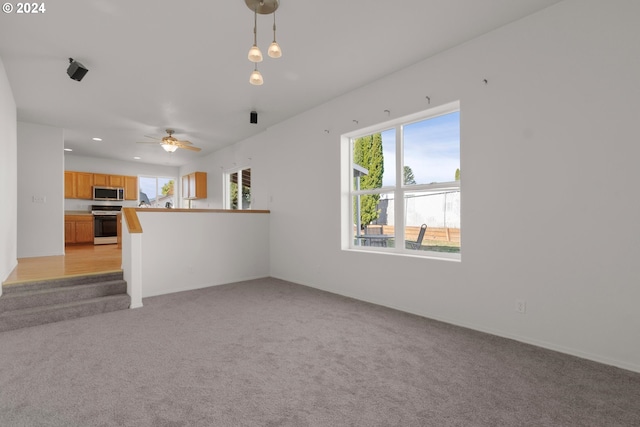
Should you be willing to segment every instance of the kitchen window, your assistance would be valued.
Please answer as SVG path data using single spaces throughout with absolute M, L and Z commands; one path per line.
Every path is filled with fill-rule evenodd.
M 342 248 L 349 250 L 358 250 L 451 259 L 460 259 L 461 244 L 460 187 L 460 107 L 458 101 L 422 112 L 343 135 L 341 139 L 342 189 L 341 207 L 342 223 Z
M 170 177 L 161 177 L 139 176 L 139 196 L 138 205 L 141 207 L 163 208 L 174 207 L 176 196 L 176 178 Z

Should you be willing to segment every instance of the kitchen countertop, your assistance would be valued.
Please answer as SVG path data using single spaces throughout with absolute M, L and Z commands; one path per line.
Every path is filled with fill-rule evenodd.
M 63 213 L 66 215 L 92 215 L 90 211 L 72 210 L 67 210 Z

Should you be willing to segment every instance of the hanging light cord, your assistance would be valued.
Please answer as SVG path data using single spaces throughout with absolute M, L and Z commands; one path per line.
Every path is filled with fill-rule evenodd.
M 273 30 L 274 36 L 273 41 L 276 42 L 276 27 L 275 14 L 275 10 L 273 13 L 274 17 Z
M 257 45 L 257 6 L 254 10 L 254 45 L 258 46 Z

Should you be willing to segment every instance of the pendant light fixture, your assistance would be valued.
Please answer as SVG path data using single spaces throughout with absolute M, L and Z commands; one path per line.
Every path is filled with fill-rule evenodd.
M 257 7 L 254 11 L 254 42 L 248 53 L 248 57 L 249 61 L 256 63 L 263 61 L 263 57 L 261 52 L 257 45 Z
M 254 42 L 248 53 L 248 59 L 255 64 L 254 70 L 251 74 L 249 80 L 252 85 L 262 85 L 264 81 L 262 76 L 257 67 L 257 63 L 263 61 L 263 57 L 261 52 L 257 45 L 257 14 L 274 14 L 273 33 L 273 41 L 267 51 L 269 56 L 273 58 L 278 58 L 282 56 L 282 51 L 276 40 L 276 31 L 275 12 L 279 6 L 279 0 L 245 0 L 247 7 L 254 12 Z
M 250 78 L 249 80 L 252 85 L 261 85 L 264 83 L 263 78 L 261 74 L 257 68 L 257 63 L 256 63 L 254 71 L 251 73 Z
M 280 47 L 276 41 L 276 29 L 275 12 L 274 10 L 273 17 L 274 15 L 273 32 L 273 41 L 269 47 L 268 49 L 268 53 L 269 57 L 274 58 L 279 58 L 282 56 L 282 52 Z

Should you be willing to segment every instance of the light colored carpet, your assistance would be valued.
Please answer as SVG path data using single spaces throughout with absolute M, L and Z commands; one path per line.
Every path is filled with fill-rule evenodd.
M 145 307 L 0 333 L 0 426 L 636 426 L 640 425 L 640 374 L 638 374 L 346 298 L 280 280 L 269 278 L 144 299 Z

